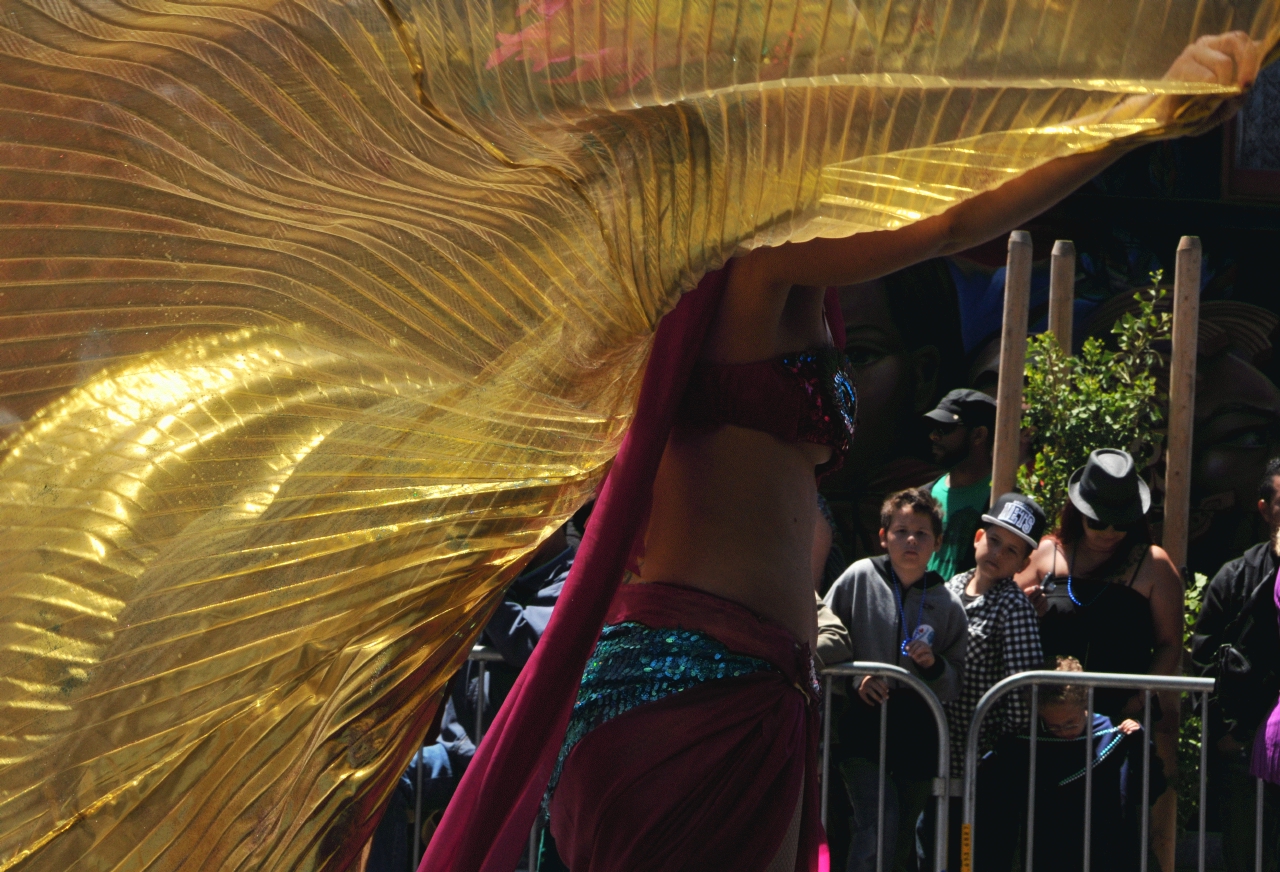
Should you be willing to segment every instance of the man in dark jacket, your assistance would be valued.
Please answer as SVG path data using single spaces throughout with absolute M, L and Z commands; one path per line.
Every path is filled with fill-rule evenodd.
M 1192 640 L 1192 659 L 1200 674 L 1217 679 L 1210 705 L 1210 735 L 1215 753 L 1213 764 L 1223 830 L 1224 857 L 1228 872 L 1246 872 L 1254 869 L 1256 781 L 1248 771 L 1254 733 L 1271 710 L 1280 692 L 1280 635 L 1274 598 L 1276 577 L 1280 564 L 1275 545 L 1280 522 L 1280 457 L 1269 462 L 1259 488 L 1258 510 L 1268 525 L 1272 536 L 1222 567 L 1207 587 Z M 1263 869 L 1273 872 L 1280 867 L 1280 788 L 1267 784 L 1264 795 Z

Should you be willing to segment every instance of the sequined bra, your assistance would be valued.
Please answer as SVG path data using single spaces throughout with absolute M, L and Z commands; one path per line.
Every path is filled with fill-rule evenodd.
M 856 416 L 856 397 L 847 357 L 834 347 L 824 347 L 755 362 L 730 364 L 699 360 L 695 365 L 680 408 L 680 421 L 696 426 L 714 427 L 729 424 L 767 432 L 788 443 L 801 441 L 830 446 L 834 450 L 831 459 L 817 468 L 818 476 L 837 470 L 850 449 Z

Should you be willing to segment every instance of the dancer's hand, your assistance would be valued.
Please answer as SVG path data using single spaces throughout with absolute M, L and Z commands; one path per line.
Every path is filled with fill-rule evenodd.
M 1259 71 L 1261 60 L 1261 46 L 1241 30 L 1228 33 L 1202 36 L 1194 43 L 1188 45 L 1174 62 L 1164 76 L 1166 80 L 1209 83 L 1247 88 L 1253 84 Z
M 1195 82 L 1247 89 L 1254 83 L 1260 68 L 1262 54 L 1260 45 L 1243 32 L 1235 31 L 1222 34 L 1202 36 L 1184 49 L 1163 77 L 1166 81 Z M 1157 97 L 1134 97 L 1120 105 L 1121 115 L 1127 106 L 1130 110 L 1148 108 L 1161 123 L 1167 124 L 1175 119 L 1180 109 L 1192 98 L 1185 96 L 1167 96 Z M 1230 118 L 1242 103 L 1242 95 L 1226 100 L 1214 116 L 1220 119 Z
M 906 652 L 913 662 L 923 669 L 927 669 L 932 668 L 935 662 L 935 656 L 930 645 L 926 643 L 920 638 L 911 642 L 907 647 Z
M 857 691 L 862 700 L 869 705 L 876 706 L 888 699 L 889 689 L 886 683 L 878 677 L 872 676 L 865 676 L 858 685 Z
M 1139 723 L 1131 719 L 1126 719 L 1120 723 L 1117 727 L 1118 730 L 1125 735 L 1131 735 L 1142 729 Z

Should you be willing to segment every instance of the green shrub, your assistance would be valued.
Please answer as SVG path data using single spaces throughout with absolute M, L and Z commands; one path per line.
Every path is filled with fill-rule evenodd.
M 1063 351 L 1049 332 L 1031 337 L 1028 343 L 1023 425 L 1032 431 L 1032 468 L 1019 468 L 1018 488 L 1038 501 L 1052 520 L 1066 503 L 1069 475 L 1085 463 L 1093 448 L 1122 448 L 1132 453 L 1140 470 L 1156 457 L 1161 442 L 1162 400 L 1155 373 L 1163 363 L 1153 344 L 1171 337 L 1171 314 L 1155 312 L 1155 304 L 1168 292 L 1158 287 L 1161 273 L 1152 273 L 1152 287 L 1139 293 L 1140 313 L 1124 315 L 1113 327 L 1114 349 L 1093 336 L 1086 341 L 1078 357 Z
M 1190 696 L 1183 696 L 1182 701 L 1182 718 L 1179 726 L 1178 747 L 1178 822 L 1179 832 L 1198 830 L 1199 808 L 1198 776 L 1200 768 L 1201 742 L 1201 713 L 1198 706 L 1199 699 L 1192 700 Z M 1195 573 L 1187 587 L 1184 603 L 1184 649 L 1189 649 L 1191 636 L 1200 611 L 1209 580 L 1204 574 Z

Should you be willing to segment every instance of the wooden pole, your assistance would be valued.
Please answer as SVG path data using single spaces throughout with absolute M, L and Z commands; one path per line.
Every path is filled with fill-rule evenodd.
M 1072 352 L 1074 288 L 1076 253 L 1073 242 L 1069 240 L 1057 240 L 1052 251 L 1048 327 L 1050 333 L 1055 336 L 1061 349 L 1069 356 Z
M 1177 254 L 1173 309 L 1173 334 L 1170 370 L 1165 500 L 1162 544 L 1176 567 L 1185 572 L 1189 521 L 1190 475 L 1198 330 L 1201 263 L 1201 243 L 1198 237 L 1186 236 L 1181 239 Z
M 1190 484 L 1201 265 L 1201 242 L 1197 237 L 1187 236 L 1181 239 L 1177 252 L 1173 312 L 1173 344 L 1170 365 L 1169 408 L 1164 516 L 1162 545 L 1185 580 L 1188 548 Z M 1154 743 L 1166 773 L 1174 775 L 1169 789 L 1154 802 L 1151 817 L 1153 850 L 1161 869 L 1173 869 L 1177 826 L 1177 794 L 1171 785 L 1176 782 L 1178 733 L 1180 718 L 1178 694 L 1162 693 L 1160 697 L 1161 707 L 1167 714 L 1155 727 Z
M 1014 490 L 1019 456 L 1021 420 L 1032 259 L 1031 236 L 1025 231 L 1013 231 L 1009 238 L 999 370 L 991 495 L 993 501 L 1005 493 Z

